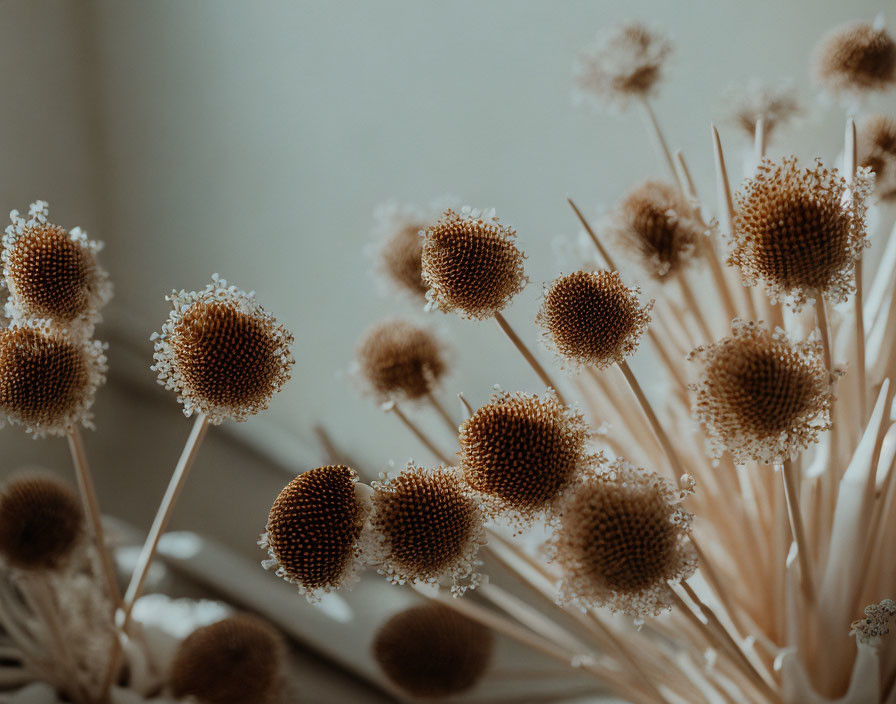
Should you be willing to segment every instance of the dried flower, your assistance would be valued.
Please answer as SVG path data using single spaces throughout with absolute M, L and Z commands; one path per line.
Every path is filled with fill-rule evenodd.
M 436 214 L 429 216 L 422 210 L 412 206 L 400 206 L 390 201 L 380 206 L 374 213 L 375 220 L 374 237 L 380 242 L 376 252 L 377 266 L 382 275 L 400 289 L 408 293 L 415 298 L 424 298 L 428 288 L 422 277 L 423 231 L 439 218 Z
M 0 554 L 8 566 L 25 570 L 55 569 L 67 559 L 83 534 L 83 515 L 78 497 L 66 484 L 50 476 L 26 475 L 9 482 L 0 492 Z
M 866 245 L 865 227 L 866 199 L 871 190 L 872 178 L 866 169 L 859 169 L 853 186 L 849 188 L 835 170 L 826 168 L 817 160 L 813 168 L 800 168 L 795 157 L 787 157 L 777 164 L 765 159 L 760 165 L 755 176 L 747 180 L 737 196 L 738 208 L 733 225 L 732 250 L 727 263 L 740 268 L 745 283 L 752 286 L 760 279 L 772 300 L 787 296 L 796 310 L 819 293 L 832 303 L 844 301 L 854 289 L 853 273 L 855 260 Z
M 381 572 L 397 583 L 435 582 L 443 578 L 451 582 L 452 591 L 457 594 L 477 585 L 480 577 L 474 571 L 476 554 L 484 539 L 484 518 L 478 507 L 476 497 L 464 483 L 462 474 L 455 468 L 426 469 L 409 465 L 407 469 L 393 479 L 374 483 L 373 509 L 370 521 L 374 543 L 372 552 Z
M 640 260 L 645 269 L 657 280 L 682 270 L 693 258 L 707 229 L 695 211 L 685 200 L 678 189 L 659 181 L 647 181 L 628 193 L 617 207 L 611 225 L 611 232 L 622 246 L 633 252 Z
M 642 22 L 628 22 L 613 29 L 610 33 L 598 35 L 594 43 L 579 54 L 574 70 L 575 89 L 574 98 L 598 108 L 609 106 L 625 107 L 631 99 L 643 99 L 651 95 L 662 78 L 664 65 L 673 45 L 664 36 L 650 31 Z
M 864 610 L 865 618 L 854 621 L 851 625 L 850 635 L 854 635 L 859 642 L 868 643 L 889 633 L 890 623 L 896 615 L 896 603 L 890 599 L 885 599 L 878 604 L 867 605 Z
M 30 325 L 13 325 L 0 331 L 0 426 L 6 423 L 24 425 L 27 431 L 37 437 L 49 435 L 65 435 L 76 424 L 92 427 L 90 410 L 98 387 L 104 382 L 107 368 L 103 344 L 97 341 L 76 342 L 48 329 Z
M 657 475 L 616 459 L 604 472 L 585 474 L 566 496 L 559 509 L 560 519 L 551 539 L 551 552 L 564 570 L 563 594 L 566 599 L 577 601 L 584 607 L 605 606 L 639 618 L 655 615 L 671 607 L 671 590 L 669 584 L 688 579 L 696 569 L 697 561 L 695 551 L 687 538 L 692 516 L 680 507 L 681 490 Z
M 509 513 L 510 517 L 525 522 L 540 512 L 549 511 L 572 479 L 595 459 L 584 451 L 587 427 L 582 417 L 561 405 L 551 393 L 542 398 L 521 393 L 514 395 L 499 392 L 495 394 L 490 403 L 478 409 L 460 428 L 461 467 L 468 484 L 486 498 L 486 510 L 492 514 Z
M 426 698 L 442 698 L 461 693 L 473 687 L 485 673 L 491 659 L 494 639 L 490 630 L 444 605 L 432 603 L 404 610 L 395 615 L 379 628 L 374 638 L 372 649 L 374 658 L 390 681 L 413 697 Z
M 285 645 L 279 633 L 264 621 L 248 614 L 240 614 L 197 629 L 182 641 L 174 657 L 169 678 L 172 692 L 178 698 L 192 697 L 200 704 L 273 704 L 281 682 Z
M 310 600 L 319 594 L 348 584 L 356 579 L 361 566 L 359 540 L 366 517 L 366 509 L 356 496 L 357 474 L 350 468 L 341 464 L 313 469 L 297 476 L 283 489 L 270 510 L 265 532 L 258 544 L 268 551 L 269 559 L 262 563 L 266 569 L 276 568 L 277 575 L 296 585 Z
M 254 294 L 239 290 L 214 274 L 212 283 L 200 292 L 173 292 L 168 298 L 173 308 L 160 334 L 154 332 L 155 349 L 153 370 L 157 371 L 159 383 L 176 392 L 187 416 L 196 411 L 205 414 L 213 424 L 218 424 L 227 418 L 242 421 L 268 407 L 271 398 L 290 379 L 290 370 L 295 361 L 290 351 L 294 337 L 256 302 Z
M 547 289 L 536 320 L 545 330 L 544 337 L 561 356 L 575 364 L 604 368 L 623 360 L 634 352 L 650 320 L 651 302 L 642 307 L 638 300 L 639 289 L 624 286 L 617 272 L 602 271 L 594 272 L 579 271 L 554 280 Z
M 6 306 L 6 314 L 13 322 L 25 322 L 46 319 L 60 329 L 86 329 L 86 335 L 90 334 L 92 327 L 100 318 L 100 309 L 111 299 L 112 289 L 108 274 L 97 262 L 97 253 L 104 247 L 101 242 L 88 240 L 86 234 L 77 226 L 69 232 L 48 221 L 48 203 L 37 201 L 30 206 L 28 220 L 20 217 L 18 211 L 11 211 L 11 223 L 2 239 L 3 283 L 9 290 L 10 296 Z
M 792 86 L 786 85 L 776 88 L 762 82 L 754 78 L 744 83 L 730 86 L 723 95 L 724 111 L 731 123 L 740 128 L 749 139 L 754 139 L 756 123 L 763 118 L 766 139 L 770 139 L 772 135 L 780 127 L 787 123 L 801 112 L 801 108 Z
M 374 326 L 366 332 L 360 343 L 357 353 L 357 359 L 360 371 L 374 393 L 384 400 L 396 398 L 419 399 L 432 391 L 447 369 L 443 354 L 444 346 L 429 330 L 401 320 L 387 320 Z
M 514 296 L 524 287 L 527 281 L 523 271 L 523 253 L 515 246 L 516 231 L 500 224 L 493 211 L 482 211 L 465 207 L 458 213 L 448 208 L 440 220 L 425 231 L 422 263 L 424 280 L 429 287 L 427 294 L 428 308 L 439 308 L 446 312 L 456 311 L 465 318 L 486 319 L 501 311 Z
M 791 342 L 781 330 L 771 331 L 756 323 L 735 320 L 732 324 L 732 335 L 713 344 L 695 349 L 689 357 L 700 365 L 699 381 L 692 386 L 694 415 L 707 432 L 711 451 L 716 455 L 728 450 L 737 464 L 750 459 L 767 463 L 775 463 L 794 456 L 817 440 L 820 432 L 831 428 L 832 387 L 819 341 Z
M 858 165 L 869 169 L 875 175 L 874 191 L 882 201 L 896 201 L 896 120 L 877 113 L 864 121 L 857 135 L 857 149 Z
M 848 97 L 857 97 L 869 92 L 886 90 L 896 84 L 896 43 L 884 28 L 861 22 L 855 22 L 837 27 L 822 39 L 816 47 L 814 59 L 814 72 L 816 81 L 833 95 Z

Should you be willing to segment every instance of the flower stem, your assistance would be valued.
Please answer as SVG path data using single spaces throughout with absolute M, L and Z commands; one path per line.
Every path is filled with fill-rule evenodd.
M 524 358 L 546 386 L 554 391 L 559 402 L 564 406 L 568 406 L 567 401 L 543 366 L 538 361 L 515 332 L 501 313 L 497 312 L 494 317 L 500 328 L 504 332 Z

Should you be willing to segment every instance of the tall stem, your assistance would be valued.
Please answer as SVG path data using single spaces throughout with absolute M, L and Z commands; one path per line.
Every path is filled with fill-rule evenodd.
M 826 302 L 820 292 L 816 292 L 815 301 L 815 305 L 818 325 L 820 330 L 821 340 L 823 348 L 824 360 L 829 373 L 833 372 L 832 353 L 830 335 L 826 306 Z
M 805 595 L 812 604 L 815 600 L 815 593 L 814 576 L 811 561 L 808 542 L 806 537 L 803 518 L 800 508 L 798 494 L 798 487 L 792 462 L 789 458 L 780 466 L 783 476 L 785 496 L 787 503 L 790 525 L 796 542 L 801 575 L 801 582 Z
M 563 395 L 548 373 L 526 346 L 512 328 L 501 313 L 497 312 L 494 317 L 501 330 L 505 333 L 530 366 L 536 373 L 544 384 L 549 388 L 553 389 L 558 399 L 563 406 L 569 406 Z
M 676 278 L 682 293 L 686 305 L 696 320 L 707 342 L 711 342 L 714 338 L 713 334 L 706 319 L 703 314 L 696 297 L 688 281 L 684 272 L 680 271 L 675 278 Z
M 395 414 L 401 421 L 429 451 L 443 463 L 447 466 L 453 464 L 448 455 L 438 448 L 420 428 L 408 418 L 395 401 L 383 407 L 388 411 Z
M 426 393 L 427 401 L 445 423 L 449 430 L 454 434 L 456 434 L 458 430 L 458 425 L 450 415 L 444 406 L 429 389 Z
M 647 98 L 644 98 L 641 102 L 647 120 L 648 126 L 651 132 L 671 175 L 675 180 L 678 185 L 680 190 L 684 193 L 684 189 L 680 180 L 671 151 L 664 136 L 656 116 Z

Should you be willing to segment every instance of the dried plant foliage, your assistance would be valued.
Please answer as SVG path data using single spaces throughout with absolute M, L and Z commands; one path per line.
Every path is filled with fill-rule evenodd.
M 574 68 L 575 91 L 573 96 L 577 101 L 587 103 L 597 108 L 624 108 L 633 99 L 643 99 L 652 94 L 663 77 L 664 64 L 672 50 L 672 44 L 666 37 L 651 31 L 641 22 L 628 22 L 614 28 L 608 33 L 598 35 L 593 44 L 580 52 Z
M 626 195 L 616 208 L 610 224 L 610 233 L 622 247 L 634 255 L 642 266 L 653 278 L 661 280 L 682 270 L 692 261 L 707 230 L 696 211 L 684 198 L 677 188 L 659 181 L 645 181 Z
M 559 521 L 550 541 L 551 554 L 564 570 L 563 596 L 587 608 L 603 606 L 640 618 L 656 615 L 672 606 L 670 585 L 689 578 L 697 567 L 696 553 L 687 537 L 692 516 L 681 508 L 680 501 L 684 493 L 655 474 L 616 460 L 602 472 L 584 474 L 565 497 L 559 508 Z
M 477 551 L 484 540 L 484 517 L 478 506 L 478 498 L 464 482 L 462 473 L 454 468 L 427 469 L 410 465 L 395 478 L 375 483 L 372 501 L 371 530 L 372 543 L 370 552 L 380 571 L 396 583 L 441 582 L 450 584 L 453 593 L 459 595 L 478 584 L 481 578 L 475 571 Z
M 896 85 L 896 43 L 886 30 L 863 22 L 856 22 L 837 27 L 822 39 L 816 47 L 814 59 L 814 73 L 816 81 L 833 95 L 853 97 L 874 91 L 884 91 Z
M 472 688 L 482 677 L 490 664 L 494 640 L 490 630 L 443 605 L 433 603 L 401 611 L 380 627 L 375 636 L 372 645 L 374 659 L 391 682 L 411 696 L 421 698 L 443 698 L 462 693 Z
M 48 476 L 26 475 L 9 481 L 0 492 L 0 554 L 8 567 L 25 570 L 53 570 L 61 566 L 69 557 L 82 536 L 84 527 L 82 510 L 78 496 L 67 484 Z
M 355 582 L 360 568 L 361 548 L 359 542 L 367 513 L 366 506 L 356 497 L 357 474 L 344 464 L 311 469 L 293 479 L 278 496 L 270 511 L 265 531 L 258 544 L 268 552 L 269 558 L 262 563 L 266 569 L 276 569 L 277 575 L 297 586 L 300 592 L 312 600 L 320 594 Z
M 37 437 L 49 435 L 66 435 L 76 424 L 92 427 L 92 414 L 90 410 L 98 387 L 104 382 L 107 368 L 103 345 L 98 342 L 77 342 L 41 327 L 13 325 L 0 331 L 0 427 L 6 423 L 23 425 L 27 431 Z
M 896 201 L 896 120 L 876 113 L 863 122 L 857 134 L 857 151 L 858 165 L 868 169 L 874 174 L 874 193 L 883 201 L 892 202 Z
M 722 99 L 724 113 L 728 121 L 739 128 L 745 136 L 752 140 L 755 135 L 756 122 L 763 118 L 766 140 L 770 138 L 802 111 L 793 86 L 789 85 L 774 87 L 755 79 L 733 85 L 726 90 Z
M 424 280 L 429 287 L 427 294 L 428 308 L 437 308 L 447 312 L 455 311 L 464 318 L 485 320 L 501 311 L 527 283 L 523 268 L 524 255 L 515 245 L 516 231 L 500 224 L 493 211 L 482 211 L 465 207 L 459 213 L 448 208 L 439 221 L 425 231 L 422 262 Z
M 498 391 L 489 404 L 480 407 L 459 429 L 461 467 L 467 483 L 485 499 L 484 508 L 491 516 L 504 515 L 514 521 L 524 523 L 545 512 L 550 513 L 552 507 L 576 475 L 596 461 L 585 449 L 587 427 L 582 416 L 566 408 L 550 393 L 542 397 L 520 393 L 513 395 Z
M 791 342 L 781 330 L 770 331 L 760 324 L 735 320 L 732 324 L 732 335 L 713 344 L 695 349 L 689 358 L 699 364 L 699 381 L 692 386 L 694 415 L 706 432 L 711 452 L 718 456 L 727 450 L 737 464 L 750 459 L 766 463 L 779 463 L 796 455 L 818 440 L 819 434 L 831 427 L 832 386 L 820 343 L 812 340 L 799 343 Z
M 761 281 L 773 301 L 786 296 L 795 310 L 819 293 L 831 303 L 843 302 L 854 290 L 854 264 L 867 244 L 865 232 L 866 199 L 870 193 L 873 179 L 867 169 L 859 169 L 853 186 L 849 187 L 834 169 L 828 169 L 817 160 L 812 168 L 800 168 L 796 157 L 786 157 L 779 164 L 764 159 L 753 178 L 747 179 L 737 196 L 738 208 L 733 225 L 732 250 L 727 263 L 740 268 L 744 282 L 751 286 Z
M 239 614 L 196 630 L 182 641 L 173 659 L 169 679 L 172 692 L 178 698 L 191 697 L 201 704 L 275 704 L 281 685 L 285 646 L 283 639 L 275 629 L 257 617 L 247 614 Z
M 447 370 L 444 354 L 445 346 L 434 334 L 427 329 L 402 320 L 393 319 L 379 323 L 368 330 L 363 337 L 357 350 L 356 357 L 360 373 L 374 394 L 382 400 L 399 399 L 417 400 L 432 392 Z
M 213 424 L 219 424 L 228 418 L 241 422 L 267 408 L 271 398 L 289 380 L 291 367 L 296 362 L 290 350 L 294 337 L 256 302 L 254 294 L 239 290 L 216 275 L 211 284 L 199 292 L 174 292 L 168 297 L 173 308 L 160 333 L 154 334 L 155 348 L 153 370 L 157 371 L 159 383 L 176 392 L 187 416 L 197 412 L 205 414 Z
M 653 302 L 641 307 L 638 298 L 640 288 L 626 287 L 617 272 L 603 271 L 593 272 L 579 271 L 555 279 L 546 290 L 536 320 L 545 330 L 544 339 L 563 358 L 574 365 L 583 365 L 604 368 L 622 361 L 636 350 L 641 337 L 650 321 L 650 312 Z
M 103 247 L 102 242 L 90 241 L 80 228 L 73 228 L 70 232 L 48 221 L 48 204 L 42 200 L 31 204 L 27 220 L 12 210 L 10 225 L 2 239 L 2 283 L 8 288 L 10 295 L 5 314 L 14 322 L 47 321 L 60 330 L 83 332 L 87 337 L 100 317 L 100 309 L 111 299 L 112 289 L 108 274 L 98 263 L 97 254 Z

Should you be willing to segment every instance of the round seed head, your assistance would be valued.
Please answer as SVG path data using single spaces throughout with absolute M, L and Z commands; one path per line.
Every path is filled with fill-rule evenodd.
M 435 582 L 443 578 L 449 580 L 455 595 L 477 585 L 480 577 L 474 571 L 476 553 L 483 542 L 484 518 L 473 493 L 464 483 L 462 474 L 453 468 L 425 469 L 411 465 L 394 479 L 374 484 L 373 506 L 371 525 L 374 544 L 371 551 L 380 571 L 396 583 Z
M 814 59 L 814 70 L 816 81 L 829 92 L 838 96 L 857 97 L 870 92 L 887 90 L 896 83 L 896 43 L 886 30 L 861 22 L 839 26 L 822 39 L 816 47 Z
M 779 330 L 772 332 L 757 324 L 734 320 L 732 335 L 711 345 L 694 350 L 689 357 L 700 365 L 699 381 L 692 386 L 694 415 L 706 430 L 712 451 L 717 455 L 727 450 L 738 464 L 750 459 L 772 464 L 793 457 L 817 440 L 820 432 L 830 428 L 831 419 L 832 387 L 819 341 L 793 343 Z
M 723 96 L 723 110 L 729 122 L 741 129 L 745 136 L 751 140 L 755 137 L 756 124 L 761 117 L 764 121 L 765 136 L 767 140 L 771 139 L 773 133 L 797 116 L 802 111 L 793 86 L 787 85 L 779 87 L 773 87 L 754 79 L 742 84 L 733 85 L 726 90 Z
M 536 320 L 545 329 L 544 338 L 562 357 L 576 365 L 585 365 L 603 368 L 623 360 L 634 352 L 650 320 L 652 301 L 642 308 L 638 300 L 639 289 L 624 286 L 617 272 L 602 271 L 594 272 L 579 271 L 554 280 L 545 292 L 542 305 Z
M 857 153 L 859 166 L 868 168 L 875 175 L 874 191 L 882 201 L 896 202 L 896 120 L 877 113 L 864 121 L 857 135 Z
M 357 476 L 353 470 L 343 464 L 312 469 L 296 477 L 283 489 L 270 510 L 265 532 L 258 543 L 269 553 L 269 559 L 262 563 L 266 569 L 276 569 L 277 575 L 296 585 L 311 600 L 319 594 L 348 584 L 355 580 L 359 567 L 360 548 L 358 543 L 366 516 L 366 510 L 355 495 Z
M 560 495 L 578 473 L 595 459 L 584 451 L 587 427 L 581 416 L 564 407 L 551 394 L 542 399 L 534 395 L 497 393 L 488 404 L 478 409 L 460 428 L 461 467 L 468 485 L 486 498 L 486 510 L 492 515 L 506 513 L 522 522 L 527 522 L 541 512 L 549 511 Z
M 564 597 L 587 607 L 604 606 L 637 617 L 653 616 L 672 606 L 670 584 L 691 577 L 696 567 L 696 554 L 687 539 L 691 516 L 679 506 L 680 495 L 676 487 L 656 475 L 617 460 L 602 473 L 587 474 L 566 496 L 560 508 L 560 520 L 551 540 L 551 552 L 562 567 L 565 575 L 562 590 Z
M 83 515 L 78 497 L 66 484 L 47 476 L 26 476 L 10 481 L 0 492 L 0 554 L 9 567 L 28 570 L 54 569 L 62 564 L 77 544 L 83 532 Z
M 500 224 L 492 211 L 485 212 L 464 207 L 460 213 L 447 209 L 441 219 L 425 231 L 422 260 L 423 277 L 429 289 L 426 295 L 429 302 L 428 308 L 437 307 L 446 312 L 456 311 L 463 317 L 473 319 L 486 319 L 501 311 L 507 304 L 526 284 L 523 268 L 524 255 L 515 245 L 516 232 Z
M 788 296 L 795 310 L 819 292 L 831 303 L 842 302 L 854 290 L 853 273 L 855 260 L 866 245 L 865 228 L 866 199 L 871 189 L 872 178 L 866 169 L 859 169 L 850 195 L 846 183 L 835 170 L 825 168 L 818 160 L 812 168 L 800 168 L 795 157 L 789 157 L 777 164 L 767 160 L 761 163 L 755 176 L 746 181 L 742 191 L 737 195 L 738 209 L 733 223 L 732 248 L 728 263 L 740 268 L 745 283 L 752 285 L 761 280 L 772 299 Z
M 87 329 L 88 333 L 100 318 L 99 311 L 111 297 L 111 284 L 107 273 L 98 265 L 97 254 L 103 243 L 88 240 L 85 233 L 78 228 L 68 231 L 47 221 L 48 209 L 46 202 L 38 201 L 31 206 L 28 219 L 21 218 L 16 210 L 11 213 L 12 222 L 2 240 L 3 282 L 11 294 L 6 307 L 7 317 L 16 322 L 47 320 L 60 329 Z
M 632 99 L 643 99 L 654 93 L 663 75 L 664 65 L 673 45 L 663 36 L 652 32 L 641 22 L 628 22 L 612 29 L 609 33 L 598 35 L 593 44 L 580 52 L 574 70 L 574 98 L 579 102 L 587 103 L 597 108 L 610 107 L 624 108 Z
M 207 415 L 212 423 L 218 424 L 227 418 L 242 421 L 268 407 L 271 398 L 289 380 L 291 368 L 295 361 L 290 350 L 294 337 L 257 303 L 253 294 L 238 290 L 215 275 L 212 284 L 200 292 L 175 292 L 168 297 L 174 306 L 160 334 L 154 334 L 155 348 L 153 370 L 157 371 L 159 383 L 177 393 L 187 416 L 197 411 Z
M 78 423 L 92 428 L 90 411 L 98 386 L 105 382 L 106 362 L 102 344 L 96 341 L 85 343 L 75 342 L 56 333 L 36 327 L 13 325 L 0 331 L 0 424 L 20 424 L 37 437 L 48 435 L 64 435 Z
M 389 320 L 378 324 L 367 331 L 361 341 L 357 353 L 357 360 L 361 374 L 375 394 L 385 400 L 395 398 L 418 399 L 431 392 L 446 371 L 446 365 L 443 354 L 444 346 L 429 330 L 401 320 Z
M 468 691 L 479 681 L 489 666 L 493 648 L 493 637 L 490 630 L 446 606 L 434 603 L 408 609 L 397 614 L 379 628 L 373 640 L 372 649 L 375 660 L 391 682 L 413 697 L 424 698 L 442 698 Z
M 423 281 L 422 270 L 423 232 L 437 217 L 430 218 L 421 210 L 408 206 L 402 207 L 390 202 L 379 207 L 375 213 L 376 224 L 373 235 L 379 242 L 376 254 L 377 266 L 381 274 L 399 289 L 418 299 L 424 298 L 429 286 Z
M 273 704 L 281 684 L 285 645 L 279 633 L 265 622 L 249 614 L 239 614 L 196 630 L 182 641 L 175 655 L 169 677 L 172 693 L 179 698 L 192 697 L 200 704 Z
M 612 233 L 622 246 L 632 252 L 654 279 L 660 279 L 679 271 L 691 261 L 706 230 L 691 206 L 685 201 L 678 190 L 662 182 L 646 181 L 628 194 L 617 207 L 611 227 Z

